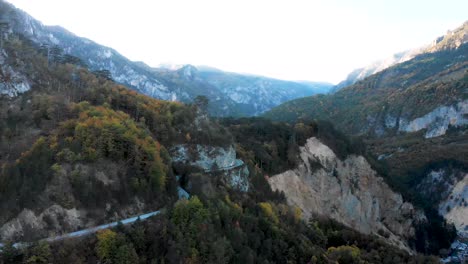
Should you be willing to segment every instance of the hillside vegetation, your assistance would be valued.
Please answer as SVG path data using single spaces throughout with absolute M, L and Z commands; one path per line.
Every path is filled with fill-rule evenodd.
M 445 193 L 450 191 L 452 183 L 443 181 L 438 185 L 432 180 L 439 190 L 436 194 L 420 189 L 423 183 L 431 180 L 427 178 L 431 172 L 441 170 L 445 173 L 457 175 L 458 179 L 467 172 L 468 165 L 467 152 L 468 135 L 466 131 L 468 118 L 465 104 L 468 98 L 468 65 L 467 22 L 459 28 L 436 41 L 433 46 L 412 59 L 393 66 L 344 88 L 333 94 L 308 97 L 291 101 L 277 107 L 266 113 L 263 117 L 276 121 L 284 121 L 293 124 L 297 122 L 309 122 L 313 120 L 326 120 L 348 136 L 357 138 L 363 144 L 367 158 L 393 189 L 403 194 L 405 199 L 425 209 L 426 214 L 434 226 L 428 229 L 434 230 L 443 221 L 439 207 L 440 202 L 448 197 Z
M 36 232 L 33 225 L 18 238 L 33 241 L 53 234 L 78 230 L 82 226 L 103 223 L 113 219 L 164 208 L 164 213 L 147 222 L 100 232 L 95 236 L 49 244 L 42 242 L 18 251 L 7 240 L 1 254 L 1 263 L 81 263 L 85 262 L 118 263 L 307 263 L 437 263 L 434 257 L 414 255 L 386 244 L 377 237 L 362 235 L 329 220 L 317 217 L 306 223 L 300 219 L 301 212 L 286 205 L 281 194 L 272 192 L 265 180 L 265 174 L 281 170 L 294 164 L 294 150 L 309 136 L 317 134 L 344 156 L 351 151 L 345 138 L 325 124 L 309 123 L 299 124 L 294 127 L 257 120 L 236 120 L 215 121 L 206 117 L 206 101 L 202 98 L 192 105 L 155 100 L 117 84 L 101 73 L 94 73 L 81 66 L 62 59 L 45 57 L 44 50 L 22 37 L 11 37 L 3 43 L 2 52 L 6 64 L 26 77 L 32 89 L 13 97 L 4 95 L 0 99 L 0 207 L 2 211 L 0 224 L 10 223 L 21 210 L 27 216 L 61 208 L 57 215 L 44 220 L 46 233 Z M 226 146 L 236 143 L 239 154 L 249 164 L 253 189 L 245 193 L 231 189 L 213 177 L 200 175 L 215 188 L 212 196 L 206 197 L 203 192 L 194 192 L 192 199 L 176 201 L 176 181 L 171 161 L 167 149 L 181 143 Z M 79 225 L 69 220 L 73 210 L 82 213 Z M 270 156 L 264 153 L 275 149 L 278 154 Z M 3 74 L 2 83 L 10 84 Z M 263 134 L 270 129 L 274 134 Z M 276 148 L 271 142 L 278 142 Z

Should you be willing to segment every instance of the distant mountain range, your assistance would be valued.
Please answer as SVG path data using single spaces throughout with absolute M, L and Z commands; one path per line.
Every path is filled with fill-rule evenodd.
M 113 49 L 98 44 L 88 39 L 79 37 L 63 28 L 56 26 L 45 26 L 24 12 L 5 2 L 1 2 L 0 7 L 3 13 L 3 19 L 9 24 L 13 31 L 26 37 L 39 45 L 45 45 L 61 49 L 63 53 L 78 57 L 88 67 L 92 70 L 108 70 L 114 80 L 132 88 L 139 92 L 159 99 L 186 102 L 190 102 L 198 95 L 206 96 L 210 101 L 209 111 L 212 115 L 221 116 L 250 116 L 257 115 L 279 104 L 293 99 L 320 93 L 328 92 L 332 85 L 325 83 L 313 83 L 313 85 L 297 82 L 277 80 L 270 78 L 230 73 L 204 68 L 199 70 L 187 64 L 179 68 L 152 68 L 141 62 L 135 62 L 131 61 Z
M 369 76 L 392 66 L 409 60 L 420 54 L 439 51 L 445 49 L 456 48 L 467 41 L 466 29 L 465 31 L 466 23 L 463 26 L 453 31 L 450 31 L 445 35 L 434 40 L 431 44 L 398 53 L 391 56 L 383 60 L 377 61 L 365 67 L 356 69 L 349 73 L 346 79 L 341 82 L 331 89 L 331 92 L 335 92 L 342 88 L 353 84 Z
M 76 36 L 58 27 L 46 27 L 20 11 L 0 0 L 0 169 L 0 263 L 23 263 L 27 262 L 66 263 L 90 262 L 129 263 L 153 260 L 166 263 L 417 263 L 439 263 L 439 258 L 414 254 L 452 254 L 447 250 L 455 236 L 455 229 L 440 216 L 455 224 L 459 232 L 467 229 L 468 138 L 467 47 L 463 30 L 439 40 L 437 50 L 425 52 L 406 62 L 389 67 L 333 94 L 309 96 L 277 106 L 262 117 L 210 119 L 206 110 L 217 116 L 257 114 L 288 99 L 330 89 L 328 84 L 301 81 L 291 82 L 245 74 L 227 73 L 211 67 L 184 65 L 153 68 L 142 62 L 131 62 L 113 50 Z M 145 222 L 106 231 L 77 240 L 57 241 L 39 239 L 93 227 L 157 210 L 162 212 Z M 8 242 L 38 242 L 24 245 L 18 248 Z M 210 101 L 207 109 L 199 95 L 205 95 Z M 166 99 L 157 100 L 137 91 Z M 108 253 L 101 254 L 105 245 L 110 245 Z M 346 133 L 336 130 L 331 123 Z

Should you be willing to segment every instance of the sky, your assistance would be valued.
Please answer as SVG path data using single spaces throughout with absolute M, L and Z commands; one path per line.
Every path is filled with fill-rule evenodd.
M 398 52 L 428 44 L 437 37 L 459 26 L 467 19 L 468 1 L 464 0 L 271 0 L 129 0 L 7 0 L 47 25 L 60 25 L 79 36 L 88 38 L 100 44 L 113 48 L 131 60 L 141 61 L 155 67 L 162 63 L 202 65 L 211 66 L 227 71 L 254 74 L 289 80 L 323 81 L 337 83 L 345 78 L 353 69 L 362 67 Z

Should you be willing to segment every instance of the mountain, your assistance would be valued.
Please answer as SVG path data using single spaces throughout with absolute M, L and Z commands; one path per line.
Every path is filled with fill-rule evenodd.
M 451 112 L 449 109 L 453 105 L 455 114 L 459 112 L 463 115 L 463 102 L 466 98 L 466 82 L 467 48 L 466 41 L 459 43 L 459 35 L 465 36 L 468 29 L 467 22 L 461 27 L 453 32 L 464 32 L 466 33 L 454 34 L 450 33 L 442 39 L 446 42 L 457 42 L 458 46 L 451 48 L 441 48 L 425 52 L 408 61 L 395 65 L 343 89 L 335 94 L 314 96 L 293 100 L 282 105 L 265 114 L 265 116 L 285 121 L 304 118 L 329 119 L 336 119 L 337 127 L 350 134 L 360 134 L 373 133 L 377 135 L 392 134 L 403 132 L 418 131 L 436 124 L 434 118 L 429 117 L 426 122 L 422 121 L 416 125 L 413 121 L 434 111 Z M 427 131 L 426 138 L 444 134 L 449 124 L 442 122 L 438 128 L 432 127 Z M 458 126 L 463 125 L 464 116 L 461 116 L 453 125 Z M 439 109 L 444 106 L 448 108 Z
M 392 202 L 385 202 L 376 197 L 382 212 L 395 212 L 388 220 L 365 219 L 368 224 L 378 226 L 363 234 L 353 229 L 364 230 L 344 219 L 331 218 L 326 214 L 310 217 L 270 188 L 267 175 L 281 173 L 302 165 L 299 155 L 301 146 L 311 137 L 323 141 L 341 157 L 353 155 L 342 150 L 343 140 L 329 125 L 318 123 L 296 126 L 259 119 L 234 119 L 212 120 L 207 116 L 205 99 L 199 98 L 191 105 L 153 99 L 110 80 L 105 72 L 89 71 L 79 60 L 54 57 L 45 49 L 24 36 L 8 31 L 1 35 L 2 44 L 0 51 L 2 89 L 8 89 L 0 99 L 0 263 L 130 263 L 135 262 L 196 263 L 256 263 L 291 262 L 295 263 L 341 261 L 360 263 L 383 259 L 383 263 L 412 263 L 416 261 L 438 263 L 434 257 L 411 254 L 413 240 L 432 245 L 432 236 L 417 236 L 417 231 L 426 224 L 397 210 L 403 201 L 375 176 L 371 176 L 378 188 L 386 188 Z M 149 212 L 159 212 L 144 222 L 137 220 L 132 224 L 117 226 L 79 237 L 70 234 L 61 240 L 45 239 L 72 232 L 80 234 L 97 226 L 138 216 Z M 190 78 L 194 76 L 194 67 L 186 67 L 170 73 Z M 409 231 L 404 237 L 392 235 L 401 229 Z M 17 90 L 21 83 L 29 87 L 24 91 Z M 349 182 L 343 182 L 343 189 L 349 190 Z M 340 213 L 347 210 L 344 203 L 339 208 Z M 389 223 L 397 227 L 383 227 L 381 223 Z M 315 161 L 326 167 L 328 161 Z M 368 192 L 365 196 L 378 196 L 374 192 Z M 405 208 L 413 208 L 405 203 Z
M 384 171 L 366 152 L 363 142 L 355 142 L 335 129 L 329 122 L 310 121 L 291 124 L 259 118 L 210 118 L 208 98 L 196 97 L 191 104 L 154 99 L 116 82 L 105 69 L 90 69 L 80 57 L 64 53 L 59 48 L 46 46 L 12 29 L 11 14 L 0 8 L 3 23 L 0 38 L 0 211 L 0 263 L 240 263 L 439 263 L 438 259 L 426 254 L 437 254 L 450 246 L 454 233 L 452 227 L 423 207 L 390 188 Z M 143 63 L 135 63 L 138 67 L 152 74 L 156 72 L 163 82 L 176 84 L 181 89 L 191 92 L 211 80 L 226 78 L 186 65 L 175 70 L 153 69 Z M 451 208 L 449 219 L 456 219 L 461 212 L 460 167 L 454 162 L 450 168 L 434 177 L 433 169 L 439 171 L 440 167 L 427 167 L 428 178 L 418 186 L 421 190 L 440 187 L 430 176 L 453 183 L 440 209 Z M 228 74 L 234 80 L 244 80 L 242 76 Z M 209 96 L 218 96 L 219 92 L 207 90 Z
M 325 93 L 333 86 L 327 83 L 303 83 L 279 80 L 260 76 L 224 72 L 215 68 L 203 67 L 199 68 L 192 65 L 166 65 L 167 68 L 157 68 L 151 69 L 159 78 L 167 83 L 179 86 L 185 91 L 191 94 L 196 94 L 203 95 L 210 99 L 209 112 L 216 116 L 248 116 L 257 115 L 292 98 L 297 98 L 312 94 Z
M 353 84 L 371 75 L 379 72 L 396 64 L 404 62 L 409 60 L 422 53 L 424 49 L 422 48 L 418 49 L 410 50 L 395 54 L 383 60 L 375 62 L 365 67 L 353 70 L 347 77 L 347 78 L 336 85 L 330 92 L 336 92 L 342 88 Z
M 333 85 L 327 83 L 307 82 L 299 82 L 285 81 L 253 75 L 244 75 L 233 73 L 222 72 L 209 70 L 210 71 L 199 71 L 198 75 L 201 79 L 220 90 L 223 94 L 227 96 L 239 106 L 243 116 L 258 115 L 269 109 L 293 98 L 299 98 L 306 94 L 313 94 L 326 93 Z
M 139 92 L 159 99 L 186 102 L 192 102 L 196 96 L 202 95 L 207 97 L 211 102 L 209 110 L 212 115 L 221 116 L 248 116 L 257 115 L 283 102 L 325 91 L 312 89 L 307 86 L 294 82 L 277 80 L 269 78 L 248 76 L 228 73 L 206 74 L 207 80 L 203 79 L 204 74 L 201 78 L 186 78 L 185 74 L 180 74 L 178 67 L 165 67 L 156 70 L 140 62 L 133 62 L 123 56 L 113 49 L 98 44 L 88 39 L 82 38 L 58 26 L 46 26 L 22 11 L 9 4 L 2 1 L 0 7 L 3 22 L 9 24 L 12 31 L 17 34 L 21 34 L 39 45 L 47 46 L 49 50 L 58 49 L 62 56 L 71 55 L 78 58 L 90 69 L 94 71 L 101 70 L 106 70 L 110 72 L 112 79 Z M 255 105 L 251 104 L 255 99 L 260 99 Z M 178 66 L 183 69 L 188 66 Z
M 426 209 L 426 213 L 430 215 L 440 214 L 457 227 L 460 235 L 466 237 L 466 208 L 463 201 L 467 199 L 466 175 L 468 175 L 468 154 L 467 149 L 468 139 L 466 131 L 468 123 L 468 47 L 467 40 L 468 22 L 436 41 L 434 45 L 412 59 L 392 66 L 329 95 L 320 95 L 293 100 L 269 111 L 264 116 L 272 119 L 293 122 L 318 119 L 328 120 L 349 136 L 358 137 L 367 148 L 369 156 L 374 156 L 372 163 L 387 180 L 394 189 L 402 192 L 405 198 Z
M 443 50 L 457 48 L 464 43 L 466 43 L 468 37 L 466 33 L 468 25 L 468 22 L 465 22 L 464 25 L 453 31 L 448 31 L 446 35 L 438 38 L 429 45 L 395 54 L 392 56 L 383 60 L 375 62 L 363 68 L 356 69 L 349 74 L 346 79 L 341 82 L 334 87 L 330 92 L 335 92 L 342 88 L 353 84 L 371 75 L 397 64 L 402 63 L 411 59 L 418 55 L 425 53 L 437 52 Z

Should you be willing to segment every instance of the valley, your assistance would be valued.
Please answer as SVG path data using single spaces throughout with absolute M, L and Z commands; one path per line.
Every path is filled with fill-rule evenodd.
M 228 72 L 205 66 L 152 67 L 142 62 L 133 62 L 113 49 L 79 37 L 59 26 L 46 26 L 23 11 L 4 1 L 0 0 L 0 227 L 0 263 L 365 263 L 464 263 L 466 259 L 468 180 L 468 51 L 467 22 L 427 46 L 401 53 L 353 72 L 337 86 L 325 82 L 288 81 L 254 75 Z

